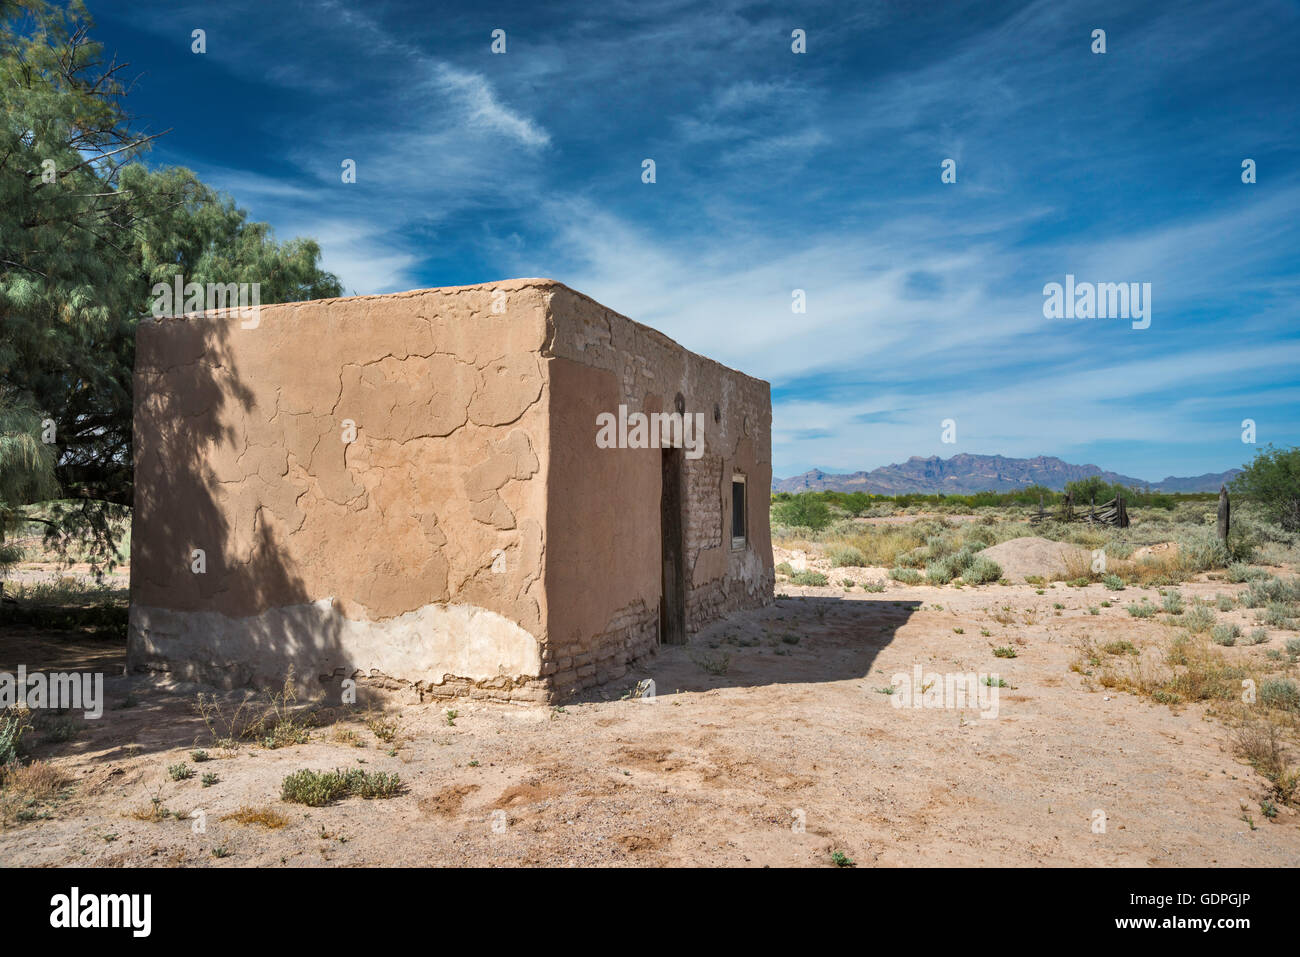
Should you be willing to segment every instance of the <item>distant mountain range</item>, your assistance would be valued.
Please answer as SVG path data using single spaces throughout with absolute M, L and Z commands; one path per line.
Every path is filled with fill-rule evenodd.
M 1216 491 L 1242 471 L 1237 469 L 1191 477 L 1170 476 L 1156 483 L 1104 470 L 1094 465 L 1074 465 L 1055 457 L 1016 458 L 962 453 L 949 458 L 913 456 L 903 463 L 845 474 L 834 474 L 815 469 L 798 476 L 773 481 L 773 491 L 858 491 L 889 495 L 919 493 L 969 494 L 982 491 L 1011 491 L 1034 484 L 1061 491 L 1068 482 L 1099 475 L 1106 482 L 1167 492 L 1191 492 Z

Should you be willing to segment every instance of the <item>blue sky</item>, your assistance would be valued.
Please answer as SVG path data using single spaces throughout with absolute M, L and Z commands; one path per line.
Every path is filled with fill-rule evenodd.
M 372 293 L 527 276 L 551 276 L 717 360 L 772 382 L 774 474 L 784 477 L 815 466 L 844 472 L 931 454 L 1055 455 L 1146 479 L 1223 470 L 1251 458 L 1240 423 L 1253 418 L 1259 444 L 1300 445 L 1300 168 L 1300 3 L 868 3 L 603 2 L 598 4 L 371 2 L 88 2 L 101 40 L 142 74 L 127 103 L 161 138 L 148 161 L 189 166 L 285 237 L 314 235 L 349 293 Z M 1081 281 L 1152 283 L 1151 327 L 1139 330 L 1123 319 L 1045 319 L 1043 287 L 1069 274 Z M 207 54 L 190 53 L 193 29 L 207 31 Z M 342 159 L 357 161 L 357 183 L 341 183 Z M 506 30 L 506 54 L 490 53 L 492 30 Z M 943 160 L 956 160 L 957 183 L 940 182 Z M 791 52 L 793 29 L 806 30 L 807 53 Z M 807 313 L 792 313 L 792 290 L 806 290 Z M 1092 30 L 1105 29 L 1107 53 L 1092 53 Z M 656 160 L 656 183 L 641 182 L 643 159 Z M 1257 183 L 1242 183 L 1243 159 L 1256 161 Z M 956 420 L 956 443 L 941 441 L 943 419 Z

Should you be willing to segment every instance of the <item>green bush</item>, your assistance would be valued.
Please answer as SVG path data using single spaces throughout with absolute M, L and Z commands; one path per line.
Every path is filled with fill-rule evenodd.
M 1263 569 L 1254 568 L 1247 564 L 1240 562 L 1234 562 L 1227 567 L 1227 581 L 1234 583 L 1243 583 L 1269 577 L 1270 573 Z
M 828 548 L 827 553 L 833 567 L 864 567 L 867 563 L 865 557 L 859 549 L 848 545 L 835 545 Z
M 964 581 L 979 584 L 993 582 L 1000 580 L 1002 576 L 1002 569 L 995 561 L 981 555 L 977 555 L 962 575 Z
M 1178 567 L 1187 572 L 1196 573 L 1229 565 L 1231 556 L 1221 540 L 1211 530 L 1189 532 L 1178 536 Z
M 1259 687 L 1258 699 L 1264 706 L 1287 711 L 1300 711 L 1300 688 L 1291 678 L 1270 678 L 1262 681 Z
M 1210 634 L 1211 640 L 1218 645 L 1226 646 L 1230 646 L 1234 645 L 1241 634 L 1240 630 L 1237 625 L 1228 623 L 1220 623 L 1214 625 L 1211 629 Z
M 948 562 L 942 560 L 938 560 L 929 564 L 926 569 L 925 576 L 928 583 L 936 585 L 942 585 L 951 582 L 954 576 L 952 571 Z
M 1190 608 L 1181 616 L 1180 624 L 1193 633 L 1202 633 L 1210 629 L 1215 621 L 1215 613 L 1205 606 L 1198 604 Z
M 1233 491 L 1257 503 L 1264 514 L 1288 532 L 1300 532 L 1300 448 L 1276 449 L 1271 445 L 1257 451 L 1254 460 L 1244 466 L 1244 471 L 1232 481 Z
M 809 570 L 807 571 L 798 572 L 791 576 L 791 583 L 795 585 L 806 586 L 824 586 L 828 584 L 829 580 L 827 576 L 819 572 Z
M 384 772 L 366 772 L 360 769 L 338 770 L 324 772 L 307 769 L 302 769 L 287 776 L 282 783 L 282 800 L 314 807 L 323 806 L 347 796 L 353 795 L 368 799 L 393 797 L 400 792 L 402 786 L 398 775 Z
M 27 721 L 27 712 L 16 708 L 6 708 L 0 715 L 0 768 L 18 759 L 20 741 L 24 733 L 32 728 Z
M 805 527 L 815 531 L 820 531 L 830 524 L 831 520 L 830 510 L 824 499 L 815 493 L 808 492 L 795 495 L 787 500 L 775 505 L 772 509 L 772 519 L 778 524 L 794 527 Z
M 1252 582 L 1241 600 L 1247 608 L 1259 608 L 1274 602 L 1289 603 L 1300 601 L 1300 578 L 1282 579 L 1271 577 Z
M 967 571 L 975 561 L 975 552 L 967 546 L 938 558 L 927 565 L 926 570 L 927 580 L 934 584 L 945 584 L 961 576 L 965 581 Z M 992 566 L 998 573 L 994 581 L 1001 577 L 1001 569 L 989 559 L 984 567 Z
M 923 576 L 919 571 L 913 568 L 901 567 L 895 567 L 888 572 L 890 578 L 904 584 L 917 584 L 921 582 Z
M 1274 601 L 1268 603 L 1261 618 L 1262 622 L 1271 627 L 1288 630 L 1296 630 L 1296 623 L 1292 616 L 1295 610 L 1291 605 L 1281 602 Z
M 1127 605 L 1127 610 L 1132 617 L 1143 619 L 1149 619 L 1154 617 L 1158 610 L 1156 606 L 1144 599 L 1141 603 Z

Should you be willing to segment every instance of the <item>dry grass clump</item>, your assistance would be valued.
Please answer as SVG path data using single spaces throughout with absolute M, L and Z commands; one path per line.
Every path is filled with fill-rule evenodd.
M 1114 644 L 1118 655 L 1108 646 L 1100 648 L 1090 641 L 1081 646 L 1080 653 L 1071 666 L 1072 670 L 1096 680 L 1102 687 L 1145 695 L 1161 703 L 1175 705 L 1182 703 L 1232 700 L 1241 694 L 1243 680 L 1250 674 L 1245 667 L 1228 662 L 1219 650 L 1204 639 L 1180 632 L 1169 644 L 1163 655 L 1135 654 L 1128 649 L 1132 647 L 1128 642 Z
M 173 811 L 165 806 L 160 796 L 155 796 L 150 800 L 149 804 L 138 806 L 125 814 L 136 820 L 148 823 L 157 823 L 175 818 L 181 820 L 184 816 L 183 812 Z
M 366 718 L 366 726 L 379 741 L 390 744 L 396 744 L 399 739 L 401 728 L 401 719 L 397 716 L 378 713 L 376 714 L 368 714 Z
M 1071 668 L 1106 688 L 1146 695 L 1159 702 L 1174 705 L 1196 702 L 1214 703 L 1231 724 L 1235 752 L 1268 779 L 1278 800 L 1293 805 L 1300 797 L 1300 769 L 1292 766 L 1288 740 L 1300 734 L 1300 686 L 1290 677 L 1260 674 L 1245 666 L 1229 662 L 1220 649 L 1207 638 L 1183 632 L 1173 638 L 1161 656 L 1140 653 L 1127 642 L 1114 642 L 1100 647 L 1090 641 L 1084 642 Z M 1247 693 L 1253 680 L 1257 693 L 1252 699 Z
M 38 760 L 26 765 L 15 763 L 0 769 L 0 788 L 9 793 L 25 799 L 44 800 L 57 796 L 69 782 L 69 778 L 59 769 L 48 762 Z
M 257 825 L 270 829 L 278 829 L 287 826 L 290 822 L 289 818 L 275 809 L 268 807 L 260 807 L 242 806 L 235 811 L 222 816 L 221 820 L 230 821 L 247 826 Z
M 1273 792 L 1282 803 L 1295 804 L 1300 797 L 1300 768 L 1290 767 L 1291 754 L 1286 742 L 1286 729 L 1267 714 L 1260 714 L 1243 706 L 1232 734 L 1233 745 L 1238 756 L 1245 760 L 1270 782 Z
M 15 822 L 24 822 L 47 816 L 41 807 L 63 796 L 72 781 L 59 768 L 45 761 L 34 761 L 27 765 L 14 761 L 0 768 L 0 822 L 7 826 Z
M 236 750 L 243 741 L 252 741 L 270 750 L 296 744 L 306 744 L 310 739 L 309 728 L 316 723 L 312 710 L 298 707 L 292 666 L 290 666 L 281 691 L 268 693 L 260 700 L 254 691 L 246 693 L 241 701 L 232 708 L 228 708 L 217 695 L 198 693 L 195 709 L 207 728 L 214 746 L 230 751 Z

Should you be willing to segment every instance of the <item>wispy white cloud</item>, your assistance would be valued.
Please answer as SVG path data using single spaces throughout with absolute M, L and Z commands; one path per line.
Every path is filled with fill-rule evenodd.
M 491 84 L 482 74 L 463 71 L 445 63 L 439 63 L 436 68 L 437 83 L 443 91 L 460 100 L 468 122 L 501 133 L 532 148 L 550 144 L 550 136 L 546 131 L 521 114 L 502 105 Z

